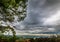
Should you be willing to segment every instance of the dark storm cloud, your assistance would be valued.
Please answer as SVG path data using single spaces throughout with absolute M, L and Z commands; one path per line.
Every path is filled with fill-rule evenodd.
M 21 27 L 20 30 L 26 31 L 25 32 L 51 32 L 52 31 L 53 32 L 53 31 L 59 31 L 60 30 L 59 26 L 60 27 L 59 25 L 60 25 L 60 22 L 59 22 L 60 21 L 60 0 L 28 0 L 27 12 L 28 13 L 27 16 L 24 21 L 19 25 Z M 20 25 L 21 25 L 21 26 Z M 23 28 L 22 27 L 23 27 Z M 22 29 L 21 29 L 22 28 Z M 32 31 L 31 31 L 32 30 Z
M 30 23 L 30 21 L 34 23 L 38 22 L 37 23 L 39 22 L 37 21 L 41 22 L 43 21 L 41 21 L 43 18 L 47 18 L 55 14 L 59 9 L 59 7 L 60 3 L 59 2 L 58 4 L 59 0 L 54 0 L 56 1 L 50 0 L 29 0 L 28 10 L 29 12 L 28 11 L 29 14 L 27 16 L 27 20 L 30 20 L 26 22 Z M 40 19 L 40 21 L 38 20 Z

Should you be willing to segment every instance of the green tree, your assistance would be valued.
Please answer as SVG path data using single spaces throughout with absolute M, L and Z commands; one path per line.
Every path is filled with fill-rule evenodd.
M 10 23 L 11 25 L 13 21 L 14 23 L 15 18 L 17 17 L 18 17 L 16 21 L 19 21 L 17 22 L 24 20 L 24 17 L 25 19 L 27 12 L 26 14 L 27 7 L 26 9 L 27 4 L 27 0 L 0 0 L 0 30 L 2 33 L 9 29 L 11 30 L 13 34 L 13 38 L 14 38 L 16 33 L 15 34 L 14 27 L 14 26 L 11 27 Z M 4 24 L 8 26 L 1 25 Z M 15 16 L 16 16 L 16 17 L 15 17 Z

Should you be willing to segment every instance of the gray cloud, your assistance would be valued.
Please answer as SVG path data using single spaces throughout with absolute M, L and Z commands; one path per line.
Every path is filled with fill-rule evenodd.
M 38 33 L 38 32 L 57 32 L 57 31 L 60 31 L 60 26 L 59 25 L 60 25 L 60 0 L 28 0 L 27 12 L 28 13 L 27 16 L 24 21 L 17 26 L 18 27 L 18 29 L 23 30 L 25 32 L 31 33 L 32 32 L 32 33 L 35 33 L 36 32 Z M 21 28 L 23 28 L 21 29 Z M 19 27 L 18 26 L 19 26 Z

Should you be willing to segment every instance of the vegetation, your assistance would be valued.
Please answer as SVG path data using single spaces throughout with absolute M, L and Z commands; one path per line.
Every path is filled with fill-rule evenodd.
M 17 37 L 16 35 L 15 42 L 59 42 L 60 42 L 60 38 L 59 37 L 53 38 L 54 37 L 50 38 L 34 38 L 36 39 L 32 38 L 25 38 Z M 14 42 L 13 40 L 13 36 L 9 36 L 11 35 L 7 36 L 9 35 L 5 36 L 7 35 L 3 36 L 0 35 L 0 42 Z
M 13 42 L 15 39 L 15 35 L 16 33 L 14 29 L 16 27 L 11 24 L 15 21 L 19 22 L 19 21 L 24 20 L 24 19 L 26 16 L 26 7 L 27 3 L 26 5 L 27 0 L 0 0 L 0 35 L 5 35 L 3 34 L 6 30 L 7 32 L 11 30 L 13 35 L 13 40 L 14 38 Z M 15 18 L 18 17 L 17 19 Z M 17 20 L 15 20 L 15 19 L 16 19 Z
M 35 39 L 30 39 L 31 42 L 60 42 L 60 38 L 37 38 Z

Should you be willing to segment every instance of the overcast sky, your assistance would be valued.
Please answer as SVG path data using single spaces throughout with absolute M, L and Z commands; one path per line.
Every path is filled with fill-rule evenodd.
M 17 26 L 16 24 L 17 29 L 23 32 L 28 33 L 34 33 L 47 32 L 55 32 L 60 31 L 60 0 L 28 0 L 27 13 L 27 17 L 24 19 L 25 20 L 19 23 L 18 24 Z

